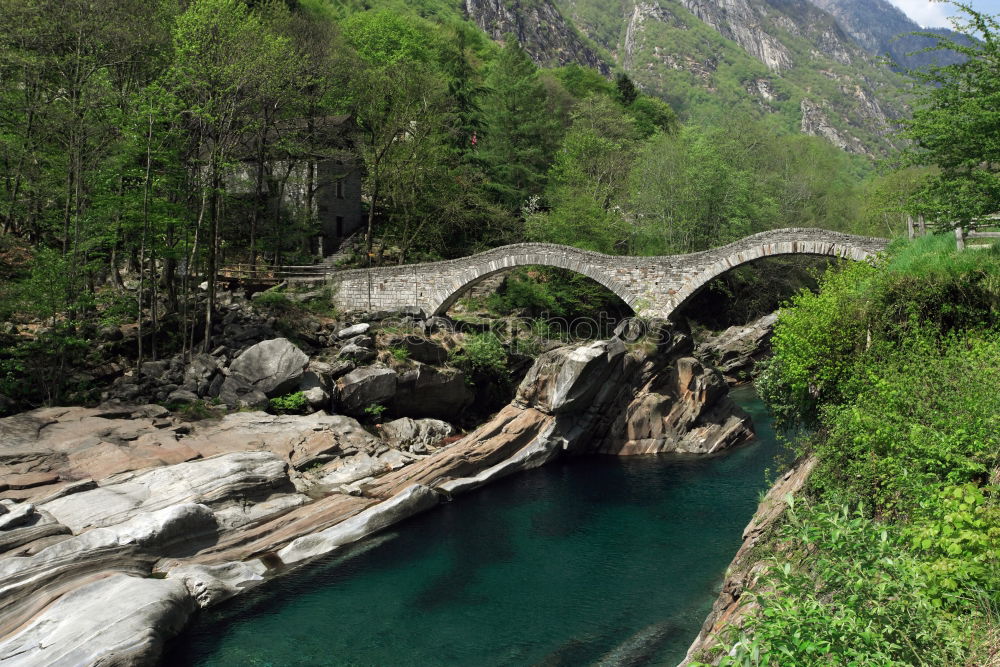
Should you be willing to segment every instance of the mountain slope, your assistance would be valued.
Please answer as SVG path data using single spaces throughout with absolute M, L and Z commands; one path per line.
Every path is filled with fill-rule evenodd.
M 611 68 L 565 19 L 555 6 L 546 1 L 537 2 L 530 0 L 465 0 L 464 7 L 467 16 L 495 40 L 501 40 L 506 33 L 514 34 L 524 49 L 538 64 L 552 66 L 575 63 L 594 68 L 606 75 L 610 74 Z
M 890 148 L 894 122 L 905 113 L 905 81 L 877 61 L 844 32 L 832 15 L 806 0 L 616 0 L 558 0 L 561 10 L 583 33 L 613 54 L 616 63 L 648 91 L 666 98 L 686 119 L 707 114 L 729 114 L 735 109 L 770 115 L 782 127 L 824 137 L 847 151 L 875 155 Z
M 902 69 L 921 69 L 933 64 L 946 65 L 963 61 L 961 55 L 950 51 L 923 53 L 918 52 L 937 43 L 935 39 L 909 34 L 918 31 L 934 33 L 962 42 L 964 37 L 948 29 L 938 28 L 924 29 L 887 0 L 810 0 L 813 4 L 834 16 L 841 28 L 855 40 L 860 46 L 873 55 L 887 56 Z

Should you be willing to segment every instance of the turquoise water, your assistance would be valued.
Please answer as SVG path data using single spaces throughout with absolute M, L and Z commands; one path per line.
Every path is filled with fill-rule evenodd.
M 759 401 L 750 389 L 739 389 L 733 397 L 753 415 L 759 439 L 726 455 L 707 459 L 593 457 L 560 462 L 501 481 L 417 517 L 325 561 L 314 563 L 201 615 L 171 646 L 164 664 L 225 665 L 618 665 L 677 664 L 696 634 L 717 593 L 725 568 L 740 544 L 741 534 L 766 486 L 765 470 L 774 469 L 781 450 Z

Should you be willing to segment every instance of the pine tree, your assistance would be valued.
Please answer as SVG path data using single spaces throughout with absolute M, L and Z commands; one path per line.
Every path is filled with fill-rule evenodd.
M 539 79 L 537 68 L 512 35 L 506 35 L 504 48 L 484 82 L 489 90 L 484 107 L 484 135 L 481 140 L 480 158 L 484 169 L 491 177 L 491 186 L 501 204 L 512 210 L 518 210 L 529 197 L 541 193 L 544 185 L 544 176 L 560 138 L 561 130 L 556 120 L 548 110 L 546 92 Z

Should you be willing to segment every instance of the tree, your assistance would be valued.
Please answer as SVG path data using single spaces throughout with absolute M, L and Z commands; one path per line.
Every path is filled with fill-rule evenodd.
M 919 97 L 911 120 L 904 122 L 904 135 L 915 144 L 909 152 L 909 164 L 937 166 L 941 171 L 928 179 L 911 206 L 912 212 L 924 214 L 944 226 L 968 225 L 971 221 L 1000 211 L 1000 25 L 995 18 L 978 12 L 962 2 L 952 2 L 966 17 L 954 20 L 957 31 L 969 39 L 961 41 L 929 32 L 925 35 L 938 40 L 933 50 L 950 50 L 966 56 L 964 62 L 909 73 L 920 85 L 917 90 Z
M 577 105 L 572 114 L 572 124 L 566 134 L 549 175 L 549 188 L 546 195 L 552 210 L 531 214 L 526 221 L 528 236 L 535 240 L 565 244 L 607 253 L 630 252 L 629 237 L 624 220 L 624 206 L 628 188 L 628 180 L 638 136 L 633 119 L 615 102 L 607 97 L 594 95 L 586 98 Z
M 639 96 L 639 92 L 630 77 L 624 73 L 619 73 L 616 77 L 616 88 L 619 101 L 625 106 L 629 106 L 635 102 Z
M 272 32 L 259 15 L 238 0 L 195 0 L 177 20 L 174 32 L 174 63 L 167 77 L 170 87 L 182 105 L 194 140 L 191 169 L 199 175 L 202 199 L 198 222 L 207 212 L 209 225 L 205 246 L 207 251 L 208 298 L 206 302 L 204 348 L 208 350 L 211 340 L 212 316 L 215 306 L 215 280 L 218 268 L 222 206 L 223 179 L 228 165 L 241 145 L 252 135 L 259 122 L 260 100 L 273 96 L 272 89 L 291 52 L 287 39 Z
M 487 76 L 485 84 L 489 91 L 484 106 L 484 132 L 479 153 L 484 169 L 491 177 L 491 186 L 498 201 L 512 211 L 517 211 L 530 196 L 540 194 L 544 186 L 545 174 L 559 139 L 560 128 L 546 108 L 546 94 L 539 81 L 537 68 L 513 35 L 506 35 L 504 47 Z

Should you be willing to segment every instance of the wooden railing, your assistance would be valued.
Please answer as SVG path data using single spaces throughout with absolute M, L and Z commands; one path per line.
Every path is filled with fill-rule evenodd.
M 954 232 L 956 239 L 956 246 L 958 250 L 966 249 L 966 241 L 970 239 L 1000 239 L 1000 231 L 984 231 L 990 228 L 1000 228 L 1000 213 L 971 221 L 972 226 L 967 228 L 962 226 L 955 227 Z M 923 216 L 919 216 L 915 219 L 911 216 L 907 216 L 907 223 L 908 236 L 911 240 L 918 236 L 922 236 L 928 234 L 928 225 Z M 977 244 L 968 246 L 972 248 L 980 248 L 989 247 L 989 245 Z
M 958 250 L 964 250 L 966 247 L 966 239 L 1000 239 L 1000 231 L 984 231 L 972 230 L 966 231 L 962 226 L 955 229 L 956 242 Z M 969 247 L 989 247 L 985 245 L 977 245 Z
M 236 264 L 221 268 L 218 273 L 219 279 L 239 280 L 251 282 L 280 282 L 285 280 L 294 281 L 321 280 L 331 271 L 331 267 L 322 264 L 303 266 L 285 265 L 275 266 L 244 264 Z

